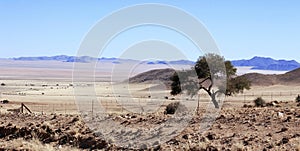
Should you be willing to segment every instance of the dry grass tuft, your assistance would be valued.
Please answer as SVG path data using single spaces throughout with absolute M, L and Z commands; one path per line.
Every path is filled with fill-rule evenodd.
M 63 146 L 54 147 L 49 144 L 44 144 L 37 139 L 33 139 L 28 141 L 20 138 L 18 139 L 13 140 L 8 143 L 9 142 L 0 142 L 0 149 L 9 150 L 23 150 L 40 151 L 46 151 L 44 150 L 51 151 L 58 151 L 56 150 L 63 151 L 77 151 L 78 149 L 66 146 L 62 147 Z

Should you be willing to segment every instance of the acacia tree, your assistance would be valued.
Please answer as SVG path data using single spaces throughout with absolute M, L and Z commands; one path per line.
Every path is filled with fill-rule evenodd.
M 228 96 L 238 93 L 243 93 L 244 89 L 250 89 L 250 83 L 247 79 L 242 77 L 236 76 L 236 68 L 232 65 L 230 61 L 225 61 L 224 57 L 216 54 L 209 53 L 204 56 L 200 56 L 195 65 L 191 70 L 187 70 L 175 72 L 171 78 L 172 82 L 171 87 L 171 95 L 176 95 L 186 91 L 188 95 L 192 97 L 196 95 L 201 90 L 203 90 L 210 96 L 215 108 L 219 108 L 218 100 L 217 102 L 216 97 L 219 94 L 224 94 Z M 223 83 L 217 86 L 217 90 L 213 88 L 216 83 L 221 79 L 226 77 L 226 89 Z M 198 101 L 198 107 L 199 105 L 199 99 Z

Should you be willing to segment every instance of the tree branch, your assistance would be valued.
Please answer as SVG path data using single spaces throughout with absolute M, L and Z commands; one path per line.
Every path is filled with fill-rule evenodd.
M 203 85 L 201 84 L 207 80 L 211 80 L 211 77 L 210 76 L 206 78 L 200 82 L 198 83 L 201 85 Z
M 206 88 L 202 86 L 200 86 L 199 90 L 203 89 L 204 90 L 211 96 L 212 94 L 209 89 Z

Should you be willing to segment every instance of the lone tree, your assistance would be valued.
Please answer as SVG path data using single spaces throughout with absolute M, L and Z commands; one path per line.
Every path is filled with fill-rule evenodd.
M 190 70 L 179 71 L 175 73 L 171 78 L 172 82 L 171 87 L 171 95 L 176 95 L 186 91 L 188 95 L 192 97 L 196 95 L 201 90 L 203 90 L 210 96 L 215 108 L 219 108 L 219 104 L 215 97 L 219 94 L 225 94 L 226 96 L 230 96 L 237 93 L 243 93 L 243 89 L 250 89 L 251 84 L 246 78 L 237 76 L 236 73 L 236 68 L 232 65 L 230 61 L 225 61 L 224 57 L 222 57 L 216 54 L 209 53 L 204 56 L 199 57 L 194 67 Z M 214 89 L 215 83 L 221 82 L 223 77 L 223 81 L 226 81 L 226 89 L 224 85 L 220 84 L 217 88 L 218 89 Z M 199 99 L 198 101 L 198 108 L 199 106 Z

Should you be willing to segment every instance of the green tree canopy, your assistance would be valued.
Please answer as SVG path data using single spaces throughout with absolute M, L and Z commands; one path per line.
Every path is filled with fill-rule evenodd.
M 177 71 L 171 78 L 172 82 L 171 87 L 172 89 L 170 93 L 173 95 L 179 94 L 185 91 L 192 97 L 199 93 L 197 91 L 204 90 L 210 96 L 213 103 L 216 108 L 219 108 L 218 100 L 217 102 L 216 97 L 217 94 L 224 94 L 228 96 L 238 93 L 243 93 L 244 89 L 250 89 L 251 84 L 248 80 L 242 77 L 237 76 L 236 73 L 237 69 L 232 65 L 230 61 L 225 61 L 224 57 L 216 54 L 209 53 L 203 56 L 200 56 L 195 65 L 191 70 Z M 222 81 L 221 78 L 225 78 L 226 84 L 219 84 L 217 90 L 214 90 L 213 87 L 218 81 Z

